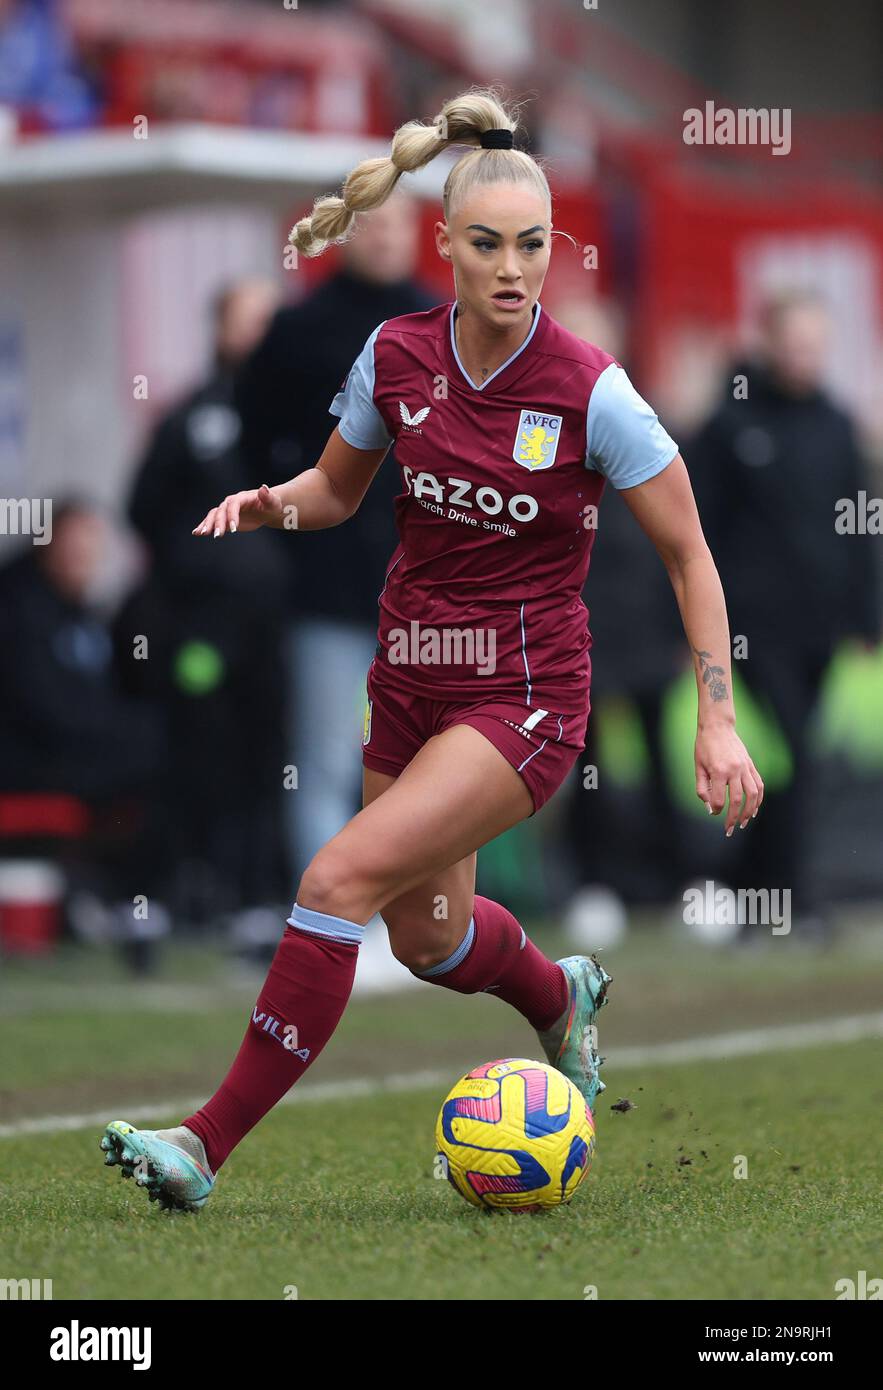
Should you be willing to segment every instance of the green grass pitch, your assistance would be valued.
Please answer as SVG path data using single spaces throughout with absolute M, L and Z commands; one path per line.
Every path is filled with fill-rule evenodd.
M 101 1159 L 99 1125 L 37 1134 L 11 1133 L 8 1122 L 75 1110 L 126 1118 L 125 1100 L 157 1101 L 151 1124 L 173 1123 L 181 1114 L 162 1110 L 162 1100 L 209 1093 L 243 1034 L 248 986 L 188 1009 L 112 976 L 102 983 L 88 966 L 96 1001 L 70 989 L 70 962 L 56 983 L 41 976 L 42 1012 L 27 1011 L 34 967 L 19 970 L 16 1005 L 0 1018 L 0 1043 L 10 1061 L 2 1097 L 6 1132 L 0 1140 L 0 1243 L 7 1277 L 52 1278 L 55 1299 L 286 1299 L 510 1299 L 833 1299 L 835 1281 L 877 1271 L 883 1238 L 878 1123 L 883 1097 L 879 1039 L 815 1046 L 726 1060 L 615 1069 L 616 1047 L 865 1010 L 881 997 L 879 951 L 850 945 L 824 957 L 767 950 L 765 961 L 668 947 L 650 937 L 629 944 L 610 964 L 617 991 L 599 1021 L 611 1056 L 597 1113 L 598 1143 L 591 1171 L 570 1207 L 544 1215 L 488 1213 L 469 1208 L 433 1171 L 433 1128 L 444 1085 L 280 1106 L 231 1155 L 206 1210 L 194 1215 L 163 1214 Z M 452 1081 L 469 1066 L 496 1056 L 531 1054 L 526 1028 L 497 1001 L 448 995 L 427 989 L 389 999 L 356 1000 L 311 1082 L 380 1077 L 434 1066 Z M 175 987 L 187 987 L 187 958 L 174 962 Z M 626 1114 L 609 1108 L 622 1096 L 635 1104 Z M 204 961 L 193 989 L 208 988 Z M 733 1176 L 742 1155 L 747 1176 Z

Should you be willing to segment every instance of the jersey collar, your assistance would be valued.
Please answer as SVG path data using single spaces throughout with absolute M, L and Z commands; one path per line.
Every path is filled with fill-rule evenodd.
M 467 373 L 457 350 L 455 332 L 456 300 L 451 305 L 449 317 L 449 331 L 448 335 L 451 355 L 463 381 L 468 387 L 477 392 L 483 392 L 514 364 L 533 341 L 542 322 L 544 329 L 547 316 L 543 312 L 541 303 L 537 301 L 533 311 L 533 322 L 527 337 L 511 356 L 507 359 L 479 385 L 474 382 Z

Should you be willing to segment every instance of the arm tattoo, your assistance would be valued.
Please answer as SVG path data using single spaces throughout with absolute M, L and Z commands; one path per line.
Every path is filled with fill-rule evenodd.
M 710 697 L 715 703 L 729 698 L 726 684 L 723 678 L 724 670 L 721 666 L 711 665 L 711 653 L 693 648 L 699 660 L 703 683 L 708 686 Z

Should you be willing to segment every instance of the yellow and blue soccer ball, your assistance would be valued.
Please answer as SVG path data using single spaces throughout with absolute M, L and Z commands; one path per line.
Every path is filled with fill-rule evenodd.
M 569 1202 L 589 1170 L 595 1139 L 594 1119 L 584 1099 L 572 1082 L 549 1064 L 522 1058 L 508 1058 L 481 1065 L 459 1079 L 442 1105 L 436 1125 L 436 1145 L 445 1176 L 460 1195 L 475 1206 L 522 1211 L 538 1211 Z

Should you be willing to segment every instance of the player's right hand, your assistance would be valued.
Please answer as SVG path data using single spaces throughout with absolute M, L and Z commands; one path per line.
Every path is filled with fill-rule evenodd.
M 210 510 L 202 522 L 193 529 L 192 534 L 196 536 L 211 536 L 217 538 L 227 533 L 254 531 L 265 525 L 278 525 L 283 515 L 283 505 L 276 493 L 265 484 L 256 490 L 244 491 L 230 495 L 218 506 Z

